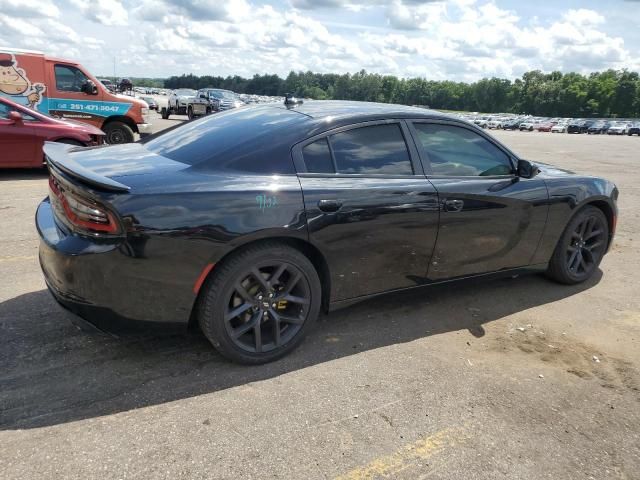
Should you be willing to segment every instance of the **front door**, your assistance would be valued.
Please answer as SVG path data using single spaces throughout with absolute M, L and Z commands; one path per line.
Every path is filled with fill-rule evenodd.
M 310 241 L 324 253 L 330 266 L 332 301 L 339 301 L 388 290 L 414 286 L 426 281 L 426 274 L 437 236 L 438 222 L 438 199 L 436 191 L 424 176 L 414 145 L 406 140 L 410 138 L 406 125 L 399 121 L 360 124 L 341 128 L 314 138 L 295 147 L 294 154 L 304 197 Z
M 515 162 L 511 155 L 496 144 L 489 137 L 461 124 L 457 125 L 437 122 L 413 122 L 413 132 L 424 163 L 427 176 L 440 195 L 440 225 L 437 242 L 429 270 L 429 279 L 433 281 L 526 266 L 530 264 L 544 229 L 548 208 L 546 184 L 540 178 L 526 179 L 516 176 Z
M 78 67 L 66 64 L 48 63 L 46 67 L 50 69 L 50 77 L 53 81 L 49 91 L 49 114 L 65 118 L 89 123 L 101 128 L 105 117 L 113 113 L 111 109 L 116 108 L 103 102 L 102 89 L 98 88 L 96 94 L 90 94 L 83 92 L 83 86 L 90 80 Z
M 35 166 L 34 161 L 36 154 L 36 144 L 33 133 L 33 128 L 24 122 L 18 123 L 9 119 L 9 112 L 13 109 L 7 104 L 0 102 L 0 166 L 5 167 L 28 167 Z M 42 158 L 40 158 L 40 164 L 42 164 Z

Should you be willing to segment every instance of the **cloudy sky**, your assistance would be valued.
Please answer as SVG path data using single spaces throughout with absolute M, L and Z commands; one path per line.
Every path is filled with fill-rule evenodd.
M 490 76 L 514 78 L 531 69 L 589 72 L 610 68 L 626 68 L 640 72 L 640 2 L 633 0 L 560 0 L 552 1 L 494 0 L 455 0 L 445 1 L 403 0 L 21 0 L 0 0 L 0 46 L 33 49 L 79 61 L 97 75 L 112 75 L 115 70 L 117 76 L 164 77 L 183 73 L 250 76 L 256 73 L 276 73 L 284 77 L 290 70 L 310 70 L 318 72 L 352 72 L 362 70 L 400 76 L 471 81 Z

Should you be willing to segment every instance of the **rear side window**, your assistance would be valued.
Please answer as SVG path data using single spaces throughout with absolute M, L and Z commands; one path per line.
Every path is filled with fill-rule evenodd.
M 398 124 L 377 125 L 353 129 L 330 136 L 331 145 L 335 159 L 336 166 L 339 173 L 354 174 L 381 174 L 412 175 L 413 171 L 407 147 L 401 130 Z
M 308 172 L 317 173 L 334 173 L 333 163 L 328 143 L 326 138 L 322 138 L 304 147 L 303 154 L 304 159 Z
M 288 139 L 301 125 L 301 115 L 293 111 L 266 105 L 235 109 L 213 115 L 206 116 L 152 136 L 141 141 L 149 151 L 185 164 L 208 170 L 229 171 L 262 174 L 295 174 L 290 152 L 291 146 Z
M 413 171 L 406 143 L 399 124 L 377 125 L 357 128 L 334 134 L 305 146 L 303 150 L 303 156 L 308 173 L 335 173 L 336 169 L 338 173 L 347 174 L 376 174 L 399 175 L 412 175 Z
M 431 166 L 433 175 L 442 176 L 478 176 L 509 175 L 514 172 L 510 159 L 504 152 L 480 135 L 468 129 L 451 125 L 416 123 L 414 125 L 417 132 L 418 142 L 427 153 Z

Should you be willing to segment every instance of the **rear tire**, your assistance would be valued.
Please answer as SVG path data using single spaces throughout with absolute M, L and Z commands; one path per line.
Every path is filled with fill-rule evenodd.
M 300 344 L 317 319 L 321 304 L 321 285 L 317 272 L 308 258 L 299 251 L 276 242 L 271 242 L 247 248 L 233 255 L 215 267 L 213 275 L 206 282 L 198 311 L 199 324 L 204 334 L 221 354 L 232 361 L 247 364 L 261 364 L 275 360 L 289 353 Z
M 546 272 L 548 277 L 560 283 L 567 284 L 575 284 L 583 282 L 591 277 L 599 265 L 606 250 L 609 238 L 609 230 L 607 218 L 601 210 L 593 206 L 586 206 L 575 215 L 569 222 L 559 240 Z
M 190 105 L 187 110 L 187 115 L 189 120 L 193 120 L 194 118 L 193 109 Z
M 134 132 L 129 126 L 122 122 L 118 121 L 112 121 L 107 124 L 103 129 L 106 135 L 105 141 L 110 144 L 119 144 L 130 143 L 134 141 Z
M 167 108 L 163 107 L 161 110 L 161 118 L 165 120 L 169 119 L 170 114 L 168 106 Z

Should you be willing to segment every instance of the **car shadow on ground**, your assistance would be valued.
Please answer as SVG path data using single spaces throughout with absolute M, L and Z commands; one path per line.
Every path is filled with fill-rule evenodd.
M 293 371 L 370 350 L 454 331 L 467 330 L 476 337 L 484 336 L 483 325 L 512 314 L 578 294 L 596 285 L 603 274 L 599 270 L 589 282 L 574 286 L 557 285 L 538 275 L 489 281 L 468 281 L 385 295 L 332 313 L 324 317 L 300 348 L 285 358 L 267 365 L 247 367 L 230 363 L 217 354 L 200 333 L 160 333 L 116 338 L 78 331 L 69 321 L 68 314 L 57 305 L 46 290 L 25 294 L 0 304 L 0 406 L 0 430 L 43 427 L 116 413 L 209 393 L 275 377 Z

